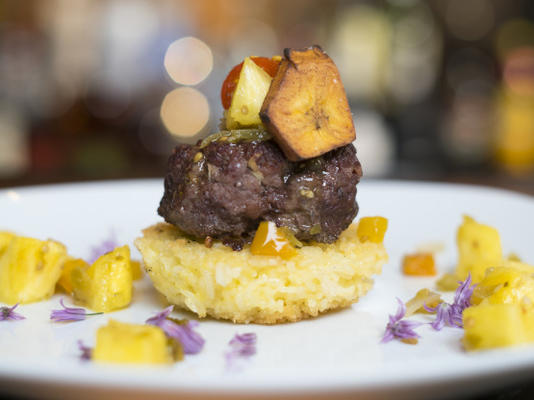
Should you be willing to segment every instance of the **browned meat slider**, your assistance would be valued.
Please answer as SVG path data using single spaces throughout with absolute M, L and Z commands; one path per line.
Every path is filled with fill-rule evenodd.
M 185 145 L 177 146 L 169 160 L 164 193 L 158 212 L 166 221 L 179 227 L 182 231 L 199 239 L 209 237 L 221 240 L 235 249 L 241 249 L 244 244 L 250 242 L 260 222 L 266 220 L 289 228 L 299 240 L 312 240 L 325 243 L 333 243 L 342 231 L 348 227 L 357 214 L 358 206 L 355 199 L 356 186 L 361 176 L 361 167 L 356 155 L 356 151 L 352 145 L 347 145 L 315 158 L 298 162 L 291 162 L 284 156 L 277 144 L 270 140 L 234 143 L 215 141 L 204 147 Z

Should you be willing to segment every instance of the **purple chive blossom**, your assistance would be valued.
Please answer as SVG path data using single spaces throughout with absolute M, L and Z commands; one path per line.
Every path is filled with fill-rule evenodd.
M 78 340 L 77 344 L 80 351 L 81 352 L 80 357 L 82 360 L 87 361 L 91 360 L 92 354 L 92 348 L 85 346 L 81 340 Z
M 237 334 L 231 339 L 229 343 L 230 348 L 225 354 L 226 362 L 228 368 L 232 369 L 236 367 L 236 362 L 241 359 L 246 359 L 256 354 L 256 347 L 257 337 L 255 333 L 245 333 L 243 334 Z
M 169 315 L 172 311 L 174 306 L 171 305 L 153 317 L 147 319 L 146 323 L 152 325 L 157 326 L 163 330 L 167 336 L 177 340 L 181 343 L 185 354 L 196 354 L 200 352 L 204 346 L 205 340 L 196 332 L 192 329 L 198 326 L 198 322 L 194 321 L 188 321 L 184 324 L 178 324 L 168 318 Z
M 413 329 L 421 325 L 421 323 L 413 321 L 403 320 L 404 316 L 406 312 L 406 308 L 402 301 L 398 297 L 397 299 L 399 306 L 395 315 L 389 315 L 389 322 L 386 327 L 386 330 L 382 339 L 380 343 L 386 343 L 394 339 L 415 339 L 420 337 Z
M 26 318 L 20 314 L 14 312 L 15 308 L 20 304 L 18 303 L 11 307 L 0 307 L 0 321 L 17 320 L 21 320 Z
M 88 261 L 91 264 L 95 262 L 99 257 L 114 250 L 118 245 L 114 231 L 110 231 L 110 236 L 99 244 L 91 248 L 91 252 Z
M 471 305 L 470 301 L 475 285 L 471 285 L 471 276 L 469 273 L 467 279 L 463 282 L 459 282 L 460 286 L 456 289 L 454 300 L 452 304 L 442 303 L 433 308 L 427 307 L 425 304 L 424 308 L 429 312 L 436 313 L 436 318 L 430 325 L 436 330 L 441 330 L 446 325 L 452 327 L 463 327 L 462 315 L 463 311 Z
M 87 313 L 85 309 L 82 308 L 66 307 L 63 302 L 63 298 L 60 299 L 60 303 L 63 308 L 62 310 L 52 310 L 51 314 L 50 319 L 55 322 L 60 322 L 79 321 L 84 320 L 88 316 L 95 315 L 99 315 L 103 312 L 95 313 Z

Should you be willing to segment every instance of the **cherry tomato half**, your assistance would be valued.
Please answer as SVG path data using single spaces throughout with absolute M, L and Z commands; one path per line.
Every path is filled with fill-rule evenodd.
M 221 91 L 221 99 L 224 109 L 228 109 L 230 107 L 234 91 L 235 91 L 241 70 L 242 70 L 243 62 L 235 66 L 234 66 L 225 79 L 222 86 Z M 264 57 L 251 57 L 253 61 L 272 77 L 274 77 L 278 69 L 279 65 L 279 61 L 274 60 L 270 58 Z

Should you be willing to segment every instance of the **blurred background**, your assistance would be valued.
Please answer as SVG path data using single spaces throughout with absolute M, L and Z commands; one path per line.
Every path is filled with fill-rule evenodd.
M 319 43 L 338 65 L 355 117 L 358 151 L 366 177 L 465 182 L 502 187 L 534 194 L 534 2 L 526 0 L 385 0 L 381 1 L 245 0 L 36 0 L 0 0 L 0 187 L 70 181 L 163 176 L 167 158 L 176 142 L 192 142 L 216 131 L 221 116 L 220 85 L 231 68 L 247 55 L 270 56 L 282 53 L 283 47 L 301 47 Z

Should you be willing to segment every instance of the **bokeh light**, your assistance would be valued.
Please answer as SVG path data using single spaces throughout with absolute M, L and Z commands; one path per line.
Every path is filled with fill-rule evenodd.
M 508 88 L 514 92 L 520 94 L 534 96 L 534 47 L 521 47 L 510 52 L 504 63 L 503 79 Z
M 195 89 L 190 87 L 180 87 L 168 93 L 165 97 L 161 106 L 160 115 L 163 122 L 168 131 L 172 134 L 181 137 L 192 137 L 201 131 L 208 122 L 210 114 L 210 110 L 208 102 L 206 98 L 202 93 Z
M 164 58 L 164 67 L 171 78 L 177 83 L 185 85 L 195 85 L 203 81 L 209 75 L 213 68 L 213 56 L 210 47 L 202 41 L 193 37 L 184 37 L 170 44 Z
M 280 53 L 280 48 L 278 43 L 277 34 L 272 26 L 262 21 L 255 19 L 243 19 L 231 27 L 229 34 L 229 42 L 230 62 L 232 65 L 241 61 L 246 57 L 251 55 L 260 56 L 271 56 Z
M 495 16 L 494 7 L 491 1 L 484 0 L 450 0 L 448 4 L 445 17 L 447 25 L 451 33 L 459 39 L 471 41 L 478 40 L 484 37 L 492 28 L 494 24 Z
M 334 31 L 327 46 L 329 55 L 334 59 L 338 67 L 347 93 L 350 98 L 364 102 L 376 102 L 383 96 L 385 84 L 385 72 L 389 64 L 390 57 L 391 27 L 386 15 L 382 10 L 361 4 L 356 4 L 343 10 L 342 14 L 338 16 Z
M 441 60 L 442 38 L 430 9 L 425 3 L 415 2 L 398 10 L 398 17 L 394 20 L 393 27 L 394 31 L 389 72 L 389 88 L 393 97 L 398 103 L 405 104 L 421 101 L 433 88 L 437 77 L 439 64 Z

